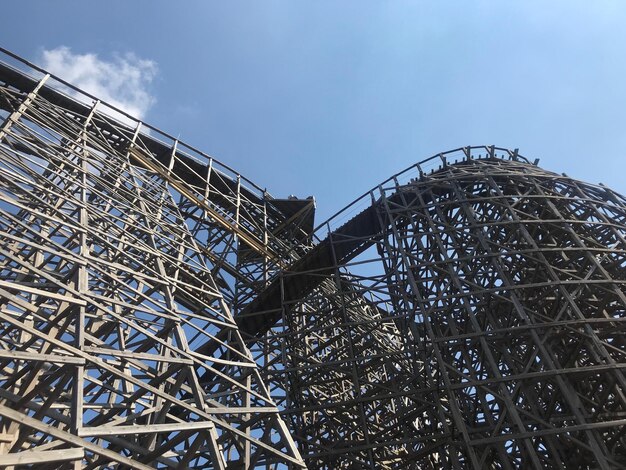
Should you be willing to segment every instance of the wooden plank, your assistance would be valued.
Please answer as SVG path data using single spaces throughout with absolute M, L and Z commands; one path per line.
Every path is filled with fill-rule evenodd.
M 204 422 L 172 423 L 145 425 L 113 426 L 83 427 L 79 431 L 79 436 L 84 437 L 95 437 L 121 435 L 130 435 L 158 433 L 184 432 L 214 428 L 213 422 L 209 421 Z
M 87 305 L 86 301 L 81 299 L 52 292 L 13 282 L 9 282 L 0 280 L 0 286 L 12 290 L 17 290 L 21 292 L 25 292 L 67 302 L 83 306 Z
M 70 449 L 54 450 L 42 451 L 30 450 L 12 454 L 6 454 L 0 455 L 0 467 L 3 467 L 16 465 L 39 464 L 58 462 L 74 461 L 83 459 L 84 455 L 84 448 L 72 448 Z
M 116 350 L 108 348 L 101 348 L 86 346 L 81 349 L 86 352 L 98 355 L 106 355 L 124 358 L 127 359 L 137 359 L 147 361 L 174 363 L 189 365 L 193 365 L 194 361 L 190 359 L 179 358 L 147 353 L 137 353 L 132 351 L 120 350 Z
M 50 435 L 51 436 L 77 446 L 82 446 L 84 449 L 107 458 L 114 462 L 118 462 L 139 470 L 153 470 L 153 467 L 145 465 L 139 462 L 107 449 L 105 449 L 91 442 L 84 440 L 77 436 L 53 426 L 48 425 L 38 420 L 25 415 L 4 405 L 0 405 L 0 415 L 18 423 Z
M 35 361 L 55 363 L 66 364 L 85 365 L 85 359 L 70 356 L 49 354 L 43 354 L 36 352 L 13 351 L 7 350 L 0 350 L 0 358 L 6 359 L 19 360 Z

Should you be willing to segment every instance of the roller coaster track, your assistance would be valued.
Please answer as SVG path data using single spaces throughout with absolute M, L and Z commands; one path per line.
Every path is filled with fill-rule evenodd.
M 544 170 L 512 150 L 491 146 L 462 147 L 427 158 L 379 184 L 313 231 L 313 200 L 278 200 L 224 164 L 186 144 L 105 104 L 4 50 L 11 64 L 0 63 L 0 412 L 0 465 L 36 464 L 52 469 L 71 461 L 74 468 L 506 468 L 623 468 L 626 464 L 626 357 L 624 337 L 626 242 L 626 203 L 622 196 L 602 186 L 588 184 Z

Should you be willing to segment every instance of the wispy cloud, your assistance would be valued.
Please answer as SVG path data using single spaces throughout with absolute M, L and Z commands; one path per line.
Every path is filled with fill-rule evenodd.
M 97 54 L 91 53 L 81 54 L 72 52 L 70 48 L 63 46 L 42 51 L 42 67 L 58 77 L 141 120 L 149 109 L 155 102 L 155 98 L 149 93 L 149 86 L 158 71 L 155 61 L 139 58 L 134 53 L 119 54 L 114 56 L 112 60 L 101 59 Z

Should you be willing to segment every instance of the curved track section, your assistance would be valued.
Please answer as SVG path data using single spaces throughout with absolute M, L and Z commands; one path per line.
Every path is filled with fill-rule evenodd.
M 464 148 L 436 158 L 441 165 L 429 174 L 420 165 L 413 168 L 416 177 L 396 176 L 360 199 L 366 208 L 337 229 L 331 229 L 322 241 L 293 265 L 246 309 L 266 312 L 261 323 L 258 316 L 238 318 L 240 328 L 264 341 L 277 319 L 288 326 L 280 331 L 283 366 L 271 374 L 289 390 L 287 412 L 306 461 L 313 467 L 432 468 L 620 468 L 625 464 L 626 368 L 624 341 L 626 262 L 626 200 L 603 186 L 591 185 L 543 170 L 510 151 L 491 148 Z

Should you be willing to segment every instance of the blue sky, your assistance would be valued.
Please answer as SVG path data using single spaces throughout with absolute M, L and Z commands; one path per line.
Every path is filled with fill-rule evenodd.
M 138 95 L 131 95 L 129 107 L 146 121 L 225 162 L 278 197 L 315 195 L 319 222 L 385 178 L 419 160 L 439 152 L 466 145 L 489 144 L 520 149 L 521 155 L 541 159 L 541 167 L 592 182 L 602 182 L 626 194 L 626 2 L 622 1 L 335 1 L 254 1 L 244 2 L 116 0 L 99 1 L 23 1 L 4 4 L 0 45 L 38 63 L 46 63 L 46 52 L 67 48 L 66 67 L 72 58 L 92 57 L 100 92 L 114 97 L 121 85 L 108 83 L 122 76 Z M 117 74 L 116 67 L 127 65 L 129 75 Z M 94 80 L 75 73 L 81 80 Z

